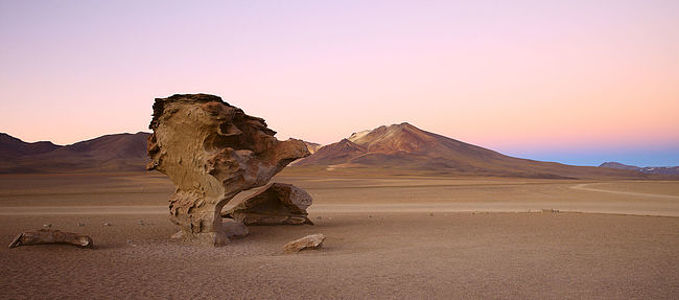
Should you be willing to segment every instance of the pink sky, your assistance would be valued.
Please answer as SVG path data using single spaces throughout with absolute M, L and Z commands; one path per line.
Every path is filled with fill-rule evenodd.
M 511 154 L 590 149 L 630 148 L 666 151 L 667 161 L 679 163 L 679 1 L 471 1 L 464 3 L 425 1 L 311 1 L 307 2 L 203 1 L 198 2 L 146 1 L 0 1 L 0 91 L 0 131 L 29 141 L 48 140 L 64 145 L 108 133 L 147 131 L 153 99 L 179 93 L 211 92 L 251 114 L 265 118 L 280 138 L 295 137 L 328 144 L 357 131 L 404 121 L 433 132 Z

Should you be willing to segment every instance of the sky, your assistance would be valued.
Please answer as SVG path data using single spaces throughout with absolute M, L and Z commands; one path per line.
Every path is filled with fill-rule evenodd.
M 597 165 L 607 160 L 639 165 L 679 165 L 679 1 L 234 1 L 0 1 L 0 131 L 27 141 L 50 140 L 60 145 L 113 133 L 147 131 L 153 99 L 179 93 L 211 93 L 252 115 L 263 117 L 281 140 L 292 137 L 325 144 L 340 140 L 353 132 L 406 121 L 422 129 L 515 156 L 580 165 Z

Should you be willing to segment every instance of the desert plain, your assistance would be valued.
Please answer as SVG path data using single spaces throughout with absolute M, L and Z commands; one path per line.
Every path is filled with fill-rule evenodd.
M 68 245 L 39 245 L 0 250 L 0 296 L 4 299 L 39 298 L 233 298 L 237 299 L 278 298 L 638 298 L 670 299 L 679 296 L 679 181 L 610 180 L 579 180 L 473 177 L 375 176 L 310 176 L 283 172 L 272 180 L 294 184 L 307 190 L 315 200 L 308 212 L 315 225 L 249 226 L 250 234 L 223 247 L 196 247 L 169 238 L 178 229 L 168 221 L 167 200 L 174 187 L 164 175 L 153 172 L 82 174 L 0 174 L 0 241 L 7 246 L 20 231 L 50 227 L 91 235 L 95 249 L 83 249 Z M 312 233 L 323 233 L 328 237 L 321 248 L 284 255 L 281 247 L 287 242 Z

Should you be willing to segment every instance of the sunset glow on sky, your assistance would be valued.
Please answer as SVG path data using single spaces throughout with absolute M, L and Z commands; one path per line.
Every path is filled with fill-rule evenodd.
M 27 141 L 48 140 L 63 145 L 112 133 L 147 131 L 153 99 L 179 93 L 211 93 L 251 114 L 265 118 L 281 139 L 294 137 L 325 144 L 349 136 L 352 132 L 407 121 L 419 128 L 519 157 L 593 166 L 609 160 L 641 165 L 679 165 L 679 1 L 269 1 L 0 1 L 0 131 Z

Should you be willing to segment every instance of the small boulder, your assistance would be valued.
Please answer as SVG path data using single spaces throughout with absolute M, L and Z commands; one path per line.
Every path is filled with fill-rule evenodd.
M 326 237 L 322 234 L 312 234 L 296 240 L 290 242 L 286 244 L 283 248 L 284 252 L 289 254 L 298 252 L 305 249 L 315 249 L 321 247 L 323 242 Z

